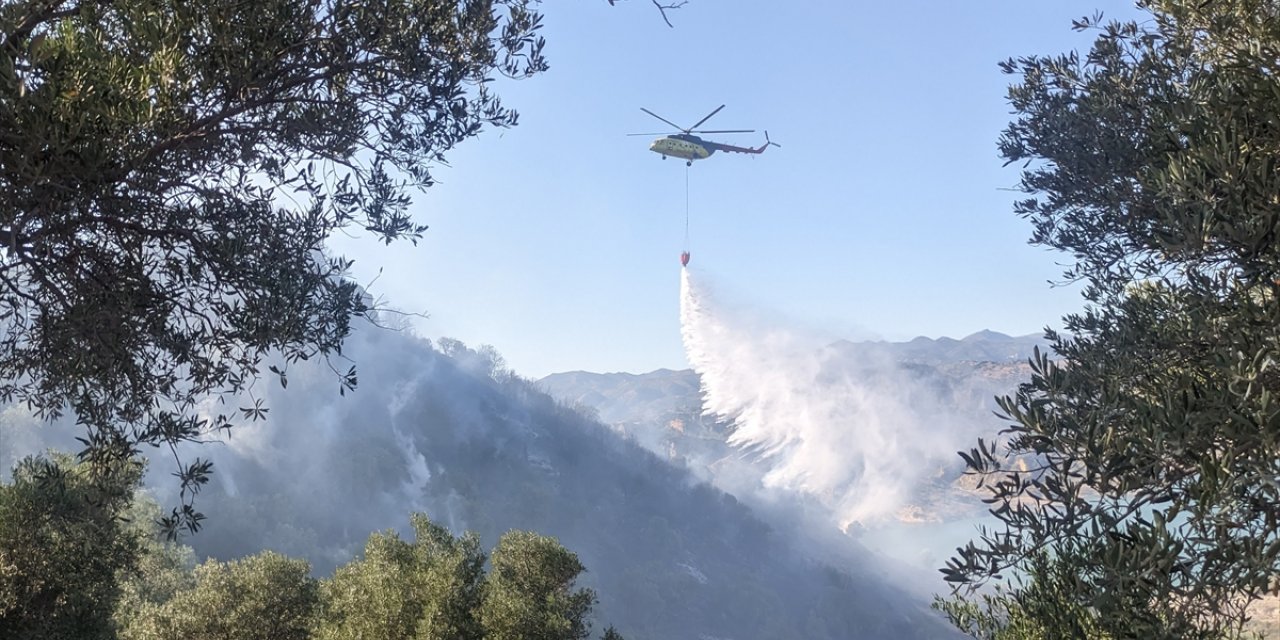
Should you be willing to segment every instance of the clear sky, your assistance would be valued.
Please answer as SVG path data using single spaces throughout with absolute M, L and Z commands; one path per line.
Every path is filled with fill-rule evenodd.
M 1072 32 L 1070 20 L 1101 9 L 1109 19 L 1139 16 L 1128 2 L 906 0 L 900 2 L 695 0 L 670 15 L 676 28 L 668 28 L 648 0 L 561 0 L 543 4 L 550 71 L 530 80 L 499 83 L 499 94 L 522 114 L 518 128 L 487 132 L 452 151 L 435 187 L 416 195 L 415 216 L 432 227 L 416 248 L 337 238 L 332 247 L 356 260 L 356 276 L 371 287 L 393 306 L 430 315 L 415 322 L 419 334 L 494 345 L 518 374 L 530 377 L 571 370 L 640 372 L 686 366 L 678 324 L 679 254 L 684 240 L 686 167 L 648 151 L 649 138 L 623 135 L 666 129 L 639 109 L 643 106 L 687 127 L 721 104 L 729 105 L 703 128 L 767 130 L 782 146 L 757 157 L 720 153 L 690 169 L 692 269 L 741 300 L 836 336 L 901 340 L 919 335 L 960 337 L 985 328 L 1016 335 L 1037 332 L 1080 306 L 1078 288 L 1049 286 L 1060 275 L 1062 256 L 1026 244 L 1031 225 L 1010 212 L 1018 169 L 1001 167 L 995 141 L 1010 117 L 998 61 L 1022 54 L 1054 54 L 1087 46 L 1093 35 Z M 754 147 L 764 138 L 758 133 L 707 138 Z

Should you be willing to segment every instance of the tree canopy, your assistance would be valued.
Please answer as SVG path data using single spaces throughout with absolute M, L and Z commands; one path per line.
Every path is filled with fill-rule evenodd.
M 120 616 L 127 640 L 308 640 L 311 636 L 310 628 L 319 602 L 317 581 L 309 576 L 310 567 L 307 562 L 267 551 L 256 555 L 223 563 L 211 560 L 195 567 L 191 585 L 174 593 L 158 605 L 145 606 Z
M 218 640 L 364 638 L 419 640 L 478 640 L 482 638 L 541 638 L 547 640 L 585 640 L 596 595 L 573 584 L 584 570 L 577 557 L 552 538 L 522 531 L 511 531 L 499 538 L 488 573 L 477 534 L 456 536 L 419 513 L 410 517 L 416 540 L 406 542 L 393 532 L 371 534 L 363 555 L 338 568 L 330 578 L 316 580 L 307 561 L 268 551 L 224 562 L 211 559 L 194 566 L 191 548 L 161 538 L 153 517 L 160 507 L 147 496 L 135 493 L 143 469 L 138 463 L 96 479 L 101 468 L 58 453 L 52 458 L 26 458 L 14 468 L 12 484 L 0 484 L 0 637 L 40 639 L 91 638 L 138 640 L 195 639 Z M 603 637 L 618 640 L 622 637 L 609 626 Z
M 13 471 L 12 483 L 0 483 L 0 637 L 56 640 L 61 638 L 110 639 L 115 637 L 112 616 L 121 595 L 120 577 L 134 568 L 142 551 L 139 540 L 119 517 L 132 499 L 143 469 L 126 461 L 118 471 L 95 478 L 103 470 L 76 464 L 66 456 L 53 458 L 26 458 Z
M 962 454 L 971 472 L 982 476 L 997 524 L 958 552 L 942 572 L 960 587 L 1014 578 L 1003 604 L 1056 629 L 1068 618 L 1093 637 L 1217 637 L 1239 633 L 1249 601 L 1275 588 L 1280 550 L 1280 405 L 1280 241 L 1280 101 L 1280 5 L 1266 0 L 1146 0 L 1150 21 L 1104 23 L 1100 15 L 1079 20 L 1075 28 L 1099 33 L 1089 52 L 1008 60 L 1002 67 L 1019 78 L 1008 94 L 1016 115 L 999 142 L 1006 160 L 1024 164 L 1021 187 L 1029 196 L 1014 208 L 1034 225 L 1033 243 L 1065 251 L 1073 259 L 1066 278 L 1083 281 L 1087 308 L 1064 319 L 1065 334 L 1049 333 L 1058 358 L 1036 356 L 1031 381 L 999 404 L 1008 425 L 998 446 L 985 442 Z M 1033 581 L 1018 588 L 1017 575 Z
M 484 596 L 478 614 L 485 631 L 484 637 L 493 640 L 583 640 L 589 636 L 590 625 L 587 616 L 596 602 L 596 595 L 591 589 L 574 589 L 575 580 L 585 569 L 576 555 L 563 547 L 553 538 L 526 531 L 510 531 L 500 539 L 490 558 L 492 568 L 485 585 Z
M 0 8 L 0 201 L 0 401 L 27 403 L 43 418 L 70 412 L 87 427 L 85 457 L 93 461 L 128 459 L 143 445 L 173 446 L 266 414 L 252 392 L 265 354 L 278 352 L 287 366 L 271 367 L 285 385 L 288 362 L 339 353 L 352 319 L 367 312 L 361 289 L 345 276 L 350 261 L 324 253 L 324 240 L 338 230 L 355 229 L 386 243 L 417 239 L 426 228 L 408 215 L 409 190 L 432 184 L 431 169 L 454 145 L 488 127 L 511 127 L 518 118 L 490 89 L 495 76 L 527 77 L 546 69 L 534 0 L 393 0 L 129 1 L 17 0 Z M 211 465 L 197 458 L 179 471 L 185 499 L 203 484 Z M 195 531 L 200 517 L 186 503 L 166 523 Z M 207 397 L 250 396 L 248 406 L 199 406 Z M 335 370 L 344 389 L 356 385 L 355 369 Z
M 474 534 L 457 538 L 421 514 L 414 514 L 412 521 L 416 540 L 408 543 L 391 532 L 371 535 L 366 545 L 363 557 L 339 568 L 323 587 L 325 605 L 315 636 L 321 640 L 360 637 L 396 639 L 424 638 L 461 639 L 484 637 L 476 614 L 481 601 L 485 557 Z

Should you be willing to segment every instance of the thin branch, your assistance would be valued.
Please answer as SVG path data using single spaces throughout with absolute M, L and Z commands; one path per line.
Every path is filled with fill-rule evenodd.
M 663 4 L 656 0 L 651 0 L 652 4 L 658 9 L 664 21 L 668 27 L 675 28 L 667 14 L 667 10 L 672 10 L 680 8 L 687 4 L 687 0 L 682 0 L 668 4 Z M 617 0 L 607 0 L 611 6 L 616 6 Z
M 687 4 L 687 0 L 683 0 L 670 4 L 663 5 L 657 0 L 651 0 L 654 5 L 660 12 L 664 20 L 669 27 L 674 28 L 674 26 L 669 19 L 666 12 L 669 9 L 678 9 Z

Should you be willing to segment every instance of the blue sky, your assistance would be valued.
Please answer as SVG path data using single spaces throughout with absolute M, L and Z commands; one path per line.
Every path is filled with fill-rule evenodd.
M 694 164 L 690 176 L 692 266 L 700 277 L 757 308 L 834 336 L 899 340 L 919 335 L 960 337 L 985 328 L 1016 335 L 1037 332 L 1081 305 L 1077 287 L 1051 287 L 1064 257 L 1026 244 L 1031 226 L 1010 212 L 1017 169 L 1001 167 L 995 141 L 1010 117 L 998 61 L 1016 55 L 1058 53 L 1087 46 L 1093 35 L 1071 32 L 1070 20 L 1101 9 L 1110 19 L 1140 15 L 1127 2 L 907 1 L 900 2 L 697 0 L 670 14 L 677 28 L 669 29 L 647 0 L 574 0 L 543 3 L 550 72 L 530 80 L 499 83 L 499 94 L 522 114 L 518 128 L 487 132 L 452 151 L 435 187 L 416 195 L 415 216 L 432 227 L 417 248 L 338 238 L 332 247 L 356 260 L 355 275 L 374 291 L 396 307 L 429 315 L 414 322 L 419 334 L 495 346 L 519 374 L 532 377 L 568 370 L 640 372 L 686 366 L 678 327 L 679 255 L 684 240 L 685 166 L 647 151 L 649 139 L 624 133 L 665 129 L 640 106 L 688 126 L 722 103 L 727 105 L 705 128 L 766 130 L 782 146 L 757 157 L 721 154 Z M 756 146 L 763 133 L 708 138 Z

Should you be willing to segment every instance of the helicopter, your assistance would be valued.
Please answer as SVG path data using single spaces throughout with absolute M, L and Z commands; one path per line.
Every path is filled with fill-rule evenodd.
M 706 159 L 717 151 L 756 154 L 762 153 L 770 146 L 781 146 L 769 139 L 768 132 L 765 130 L 765 143 L 755 148 L 737 146 L 705 140 L 693 134 L 697 133 L 702 134 L 751 133 L 755 130 L 696 130 L 700 126 L 726 106 L 722 104 L 691 127 L 685 129 L 641 106 L 642 111 L 677 129 L 679 133 L 639 133 L 627 134 L 632 136 L 645 135 L 662 135 L 651 143 L 650 150 L 661 155 L 664 160 L 669 156 L 685 159 L 687 166 L 691 166 L 694 160 Z

